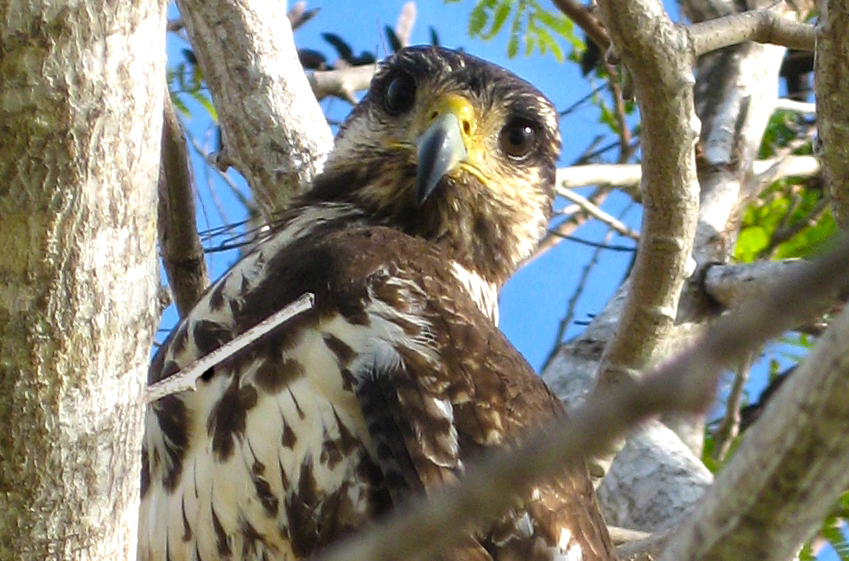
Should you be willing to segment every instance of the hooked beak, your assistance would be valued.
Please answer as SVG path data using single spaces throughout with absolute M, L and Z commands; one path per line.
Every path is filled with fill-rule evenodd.
M 467 158 L 473 119 L 473 109 L 467 100 L 456 96 L 452 96 L 437 103 L 429 113 L 427 129 L 416 139 L 417 155 L 417 173 L 415 185 L 415 201 L 420 205 L 429 197 L 443 177 Z

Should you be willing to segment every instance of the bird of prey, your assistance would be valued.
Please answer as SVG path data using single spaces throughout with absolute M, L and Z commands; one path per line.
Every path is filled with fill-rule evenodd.
M 382 64 L 368 91 L 341 128 L 324 170 L 309 190 L 274 226 L 272 233 L 209 289 L 157 352 L 151 366 L 150 383 L 159 382 L 253 326 L 307 292 L 315 293 L 314 307 L 203 374 L 196 390 L 170 395 L 154 403 L 146 413 L 139 548 L 140 560 L 302 560 L 360 529 L 401 502 L 455 484 L 469 462 L 490 448 L 510 445 L 524 431 L 565 413 L 562 405 L 496 327 L 497 291 L 537 244 L 550 215 L 560 138 L 556 110 L 538 90 L 504 69 L 469 55 L 431 46 L 402 49 Z M 446 560 L 598 561 L 616 558 L 584 467 L 572 467 L 517 500 L 513 509 L 440 554 Z

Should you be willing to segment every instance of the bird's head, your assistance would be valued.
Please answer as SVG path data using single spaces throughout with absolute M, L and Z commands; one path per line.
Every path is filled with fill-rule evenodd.
M 309 198 L 350 201 L 379 222 L 433 242 L 445 251 L 446 255 L 499 287 L 531 252 L 546 228 L 550 214 L 560 142 L 557 115 L 551 103 L 533 86 L 500 67 L 470 55 L 434 47 L 412 47 L 401 50 L 382 64 L 368 92 L 340 129 L 334 149 Z

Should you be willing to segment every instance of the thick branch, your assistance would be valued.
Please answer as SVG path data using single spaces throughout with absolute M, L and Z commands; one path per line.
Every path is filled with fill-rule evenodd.
M 726 309 L 735 308 L 747 299 L 752 298 L 763 297 L 779 283 L 791 275 L 795 274 L 806 266 L 806 261 L 792 259 L 780 261 L 762 261 L 744 264 L 719 264 L 709 265 L 704 277 L 704 290 L 712 299 Z M 825 301 L 822 308 L 814 310 L 814 314 L 821 314 L 828 309 L 841 303 L 837 294 L 834 299 Z
M 165 95 L 160 172 L 158 190 L 158 230 L 161 255 L 171 291 L 180 317 L 184 317 L 196 302 L 209 283 L 202 245 L 197 232 L 196 225 L 194 182 L 187 151 L 186 141 L 169 96 Z
M 693 48 L 697 57 L 722 48 L 748 41 L 780 45 L 790 48 L 802 50 L 814 50 L 815 32 L 813 25 L 801 23 L 783 18 L 779 13 L 771 9 L 751 11 L 696 23 L 689 27 Z
M 833 213 L 839 225 L 844 229 L 849 228 L 849 82 L 846 78 L 849 74 L 849 7 L 845 1 L 825 0 L 818 4 L 821 10 L 817 31 L 817 44 L 814 79 L 817 102 L 817 120 L 821 150 L 819 155 L 824 167 L 827 186 L 831 195 Z
M 304 189 L 323 165 L 326 155 L 332 147 L 331 133 L 298 60 L 284 2 L 241 2 L 234 0 L 179 0 L 178 5 L 218 113 L 225 151 L 223 160 L 232 163 L 246 178 L 266 219 L 285 207 L 292 196 Z
M 722 318 L 688 350 L 648 375 L 598 393 L 573 411 L 568 422 L 559 422 L 526 438 L 511 451 L 494 454 L 469 468 L 462 486 L 448 488 L 417 504 L 404 513 L 340 545 L 323 557 L 322 561 L 347 561 L 421 559 L 460 536 L 477 522 L 496 515 L 511 505 L 514 496 L 527 490 L 539 480 L 556 475 L 583 456 L 600 452 L 638 423 L 660 413 L 698 412 L 710 404 L 721 367 L 733 364 L 753 349 L 792 326 L 818 303 L 810 296 L 833 293 L 845 279 L 834 275 L 834 271 L 849 271 L 849 241 L 844 241 L 837 250 L 820 259 L 784 282 L 766 298 L 757 299 Z M 831 414 L 830 427 L 843 424 L 842 417 L 831 411 L 812 409 L 808 413 L 812 419 Z M 832 397 L 846 409 L 849 405 L 841 393 Z M 789 430 L 780 418 L 774 421 L 776 430 Z M 812 425 L 809 436 L 814 439 L 819 433 Z M 843 385 L 849 385 L 849 376 L 842 372 Z M 809 450 L 813 454 L 828 455 L 825 450 Z M 840 439 L 843 447 L 849 449 L 849 440 Z M 737 549 L 736 556 L 744 554 L 749 550 Z M 849 354 L 842 359 L 849 367 Z M 842 464 L 843 478 L 849 477 Z M 844 346 L 849 335 L 844 333 Z
M 659 343 L 672 329 L 695 229 L 698 207 L 698 186 L 693 148 L 698 135 L 698 125 L 693 104 L 693 57 L 686 32 L 668 19 L 660 2 L 649 0 L 635 2 L 624 0 L 608 0 L 600 3 L 602 14 L 615 46 L 632 75 L 642 117 L 642 139 L 643 167 L 642 187 L 644 211 L 640 246 L 631 277 L 631 286 L 622 314 L 619 329 L 607 348 L 600 369 L 599 383 L 604 384 L 634 376 L 648 364 Z
M 845 351 L 849 338 L 849 310 L 845 310 L 820 339 L 818 344 L 793 375 L 779 390 L 757 423 L 745 433 L 743 440 L 692 518 L 672 540 L 662 559 L 671 561 L 739 558 L 744 551 L 745 557 L 767 561 L 783 561 L 792 557 L 801 543 L 813 533 L 832 507 L 834 498 L 849 485 L 849 440 L 845 436 L 845 420 L 849 414 L 849 355 Z M 802 300 L 826 293 L 803 282 L 798 291 Z M 848 269 L 835 267 L 830 274 Z

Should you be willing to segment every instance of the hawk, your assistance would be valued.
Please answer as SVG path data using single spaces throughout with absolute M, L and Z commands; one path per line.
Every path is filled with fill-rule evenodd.
M 203 374 L 195 391 L 172 394 L 154 403 L 146 413 L 139 540 L 141 560 L 302 560 L 359 529 L 409 497 L 427 495 L 461 477 L 468 462 L 492 447 L 509 446 L 524 430 L 564 414 L 564 408 L 496 327 L 497 291 L 534 248 L 549 219 L 560 142 L 556 110 L 539 91 L 511 73 L 474 56 L 434 47 L 404 48 L 381 65 L 368 92 L 343 125 L 325 169 L 305 195 L 277 221 L 271 234 L 211 287 L 162 345 L 151 364 L 150 383 L 162 380 L 268 317 L 306 292 L 315 293 L 314 307 Z M 616 558 L 583 465 L 536 487 L 510 511 L 442 554 L 445 560 L 604 560 Z

